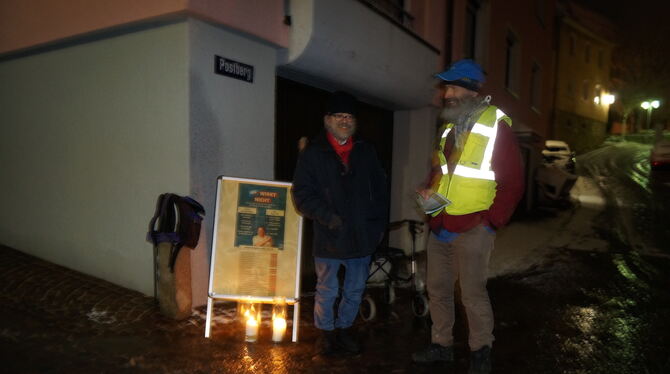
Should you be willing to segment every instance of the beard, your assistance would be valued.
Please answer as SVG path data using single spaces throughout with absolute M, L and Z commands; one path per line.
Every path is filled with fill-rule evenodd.
M 475 96 L 465 96 L 467 97 L 455 98 L 450 98 L 445 100 L 444 108 L 441 113 L 440 118 L 448 123 L 452 123 L 457 126 L 469 121 L 468 120 L 482 105 L 482 98 Z
M 340 144 L 344 144 L 351 136 L 353 136 L 356 130 L 356 124 L 354 123 L 345 124 L 343 123 L 341 124 L 337 122 L 331 122 L 324 125 L 326 129 Z
M 441 113 L 440 118 L 446 122 L 454 124 L 453 128 L 456 138 L 455 147 L 460 150 L 464 146 L 465 136 L 477 119 L 477 116 L 480 112 L 488 103 L 480 97 L 476 96 L 467 96 L 459 98 L 450 98 L 445 100 L 445 106 Z

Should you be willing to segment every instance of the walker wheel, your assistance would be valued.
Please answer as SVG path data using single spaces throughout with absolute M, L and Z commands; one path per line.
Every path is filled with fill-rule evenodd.
M 420 317 L 426 317 L 429 311 L 429 307 L 427 298 L 423 293 L 418 293 L 413 296 L 412 302 L 412 309 L 415 316 Z
M 389 305 L 393 304 L 396 298 L 396 294 L 395 289 L 393 285 L 393 282 L 389 281 L 387 281 L 385 285 L 383 299 L 384 302 Z
M 373 320 L 376 316 L 376 307 L 375 303 L 373 299 L 370 295 L 366 295 L 362 300 L 359 309 L 359 314 L 361 318 L 365 321 L 369 321 Z

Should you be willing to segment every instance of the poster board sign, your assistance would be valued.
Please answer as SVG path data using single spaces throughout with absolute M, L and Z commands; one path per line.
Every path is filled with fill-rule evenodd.
M 296 212 L 290 191 L 291 183 L 220 176 L 217 181 L 217 195 L 215 211 L 215 223 L 212 248 L 209 293 L 210 297 L 219 298 L 254 300 L 261 302 L 271 302 L 276 297 L 284 297 L 289 304 L 299 297 L 301 233 L 302 217 Z

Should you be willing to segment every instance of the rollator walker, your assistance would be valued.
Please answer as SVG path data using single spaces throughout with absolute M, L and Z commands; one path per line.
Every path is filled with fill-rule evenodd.
M 396 287 L 410 287 L 412 292 L 411 307 L 414 315 L 418 317 L 424 317 L 428 315 L 428 301 L 425 290 L 425 280 L 417 276 L 416 236 L 424 231 L 423 227 L 424 223 L 416 220 L 407 219 L 400 221 L 390 222 L 386 232 L 406 226 L 411 238 L 411 249 L 408 257 L 403 249 L 385 246 L 378 247 L 372 262 L 367 282 L 369 287 L 383 287 L 383 303 L 391 305 L 396 301 Z M 364 321 L 369 321 L 375 318 L 377 314 L 377 305 L 371 294 L 367 292 L 364 296 L 359 309 L 359 315 Z

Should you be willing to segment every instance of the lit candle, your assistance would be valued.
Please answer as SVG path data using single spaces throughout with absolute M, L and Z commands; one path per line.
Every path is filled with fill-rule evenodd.
M 283 338 L 287 325 L 286 320 L 283 318 L 275 318 L 273 321 L 273 330 L 272 341 L 275 342 L 280 342 L 284 339 Z
M 246 326 L 246 332 L 245 341 L 248 342 L 256 342 L 258 334 L 258 323 L 256 319 L 251 316 L 247 319 Z

